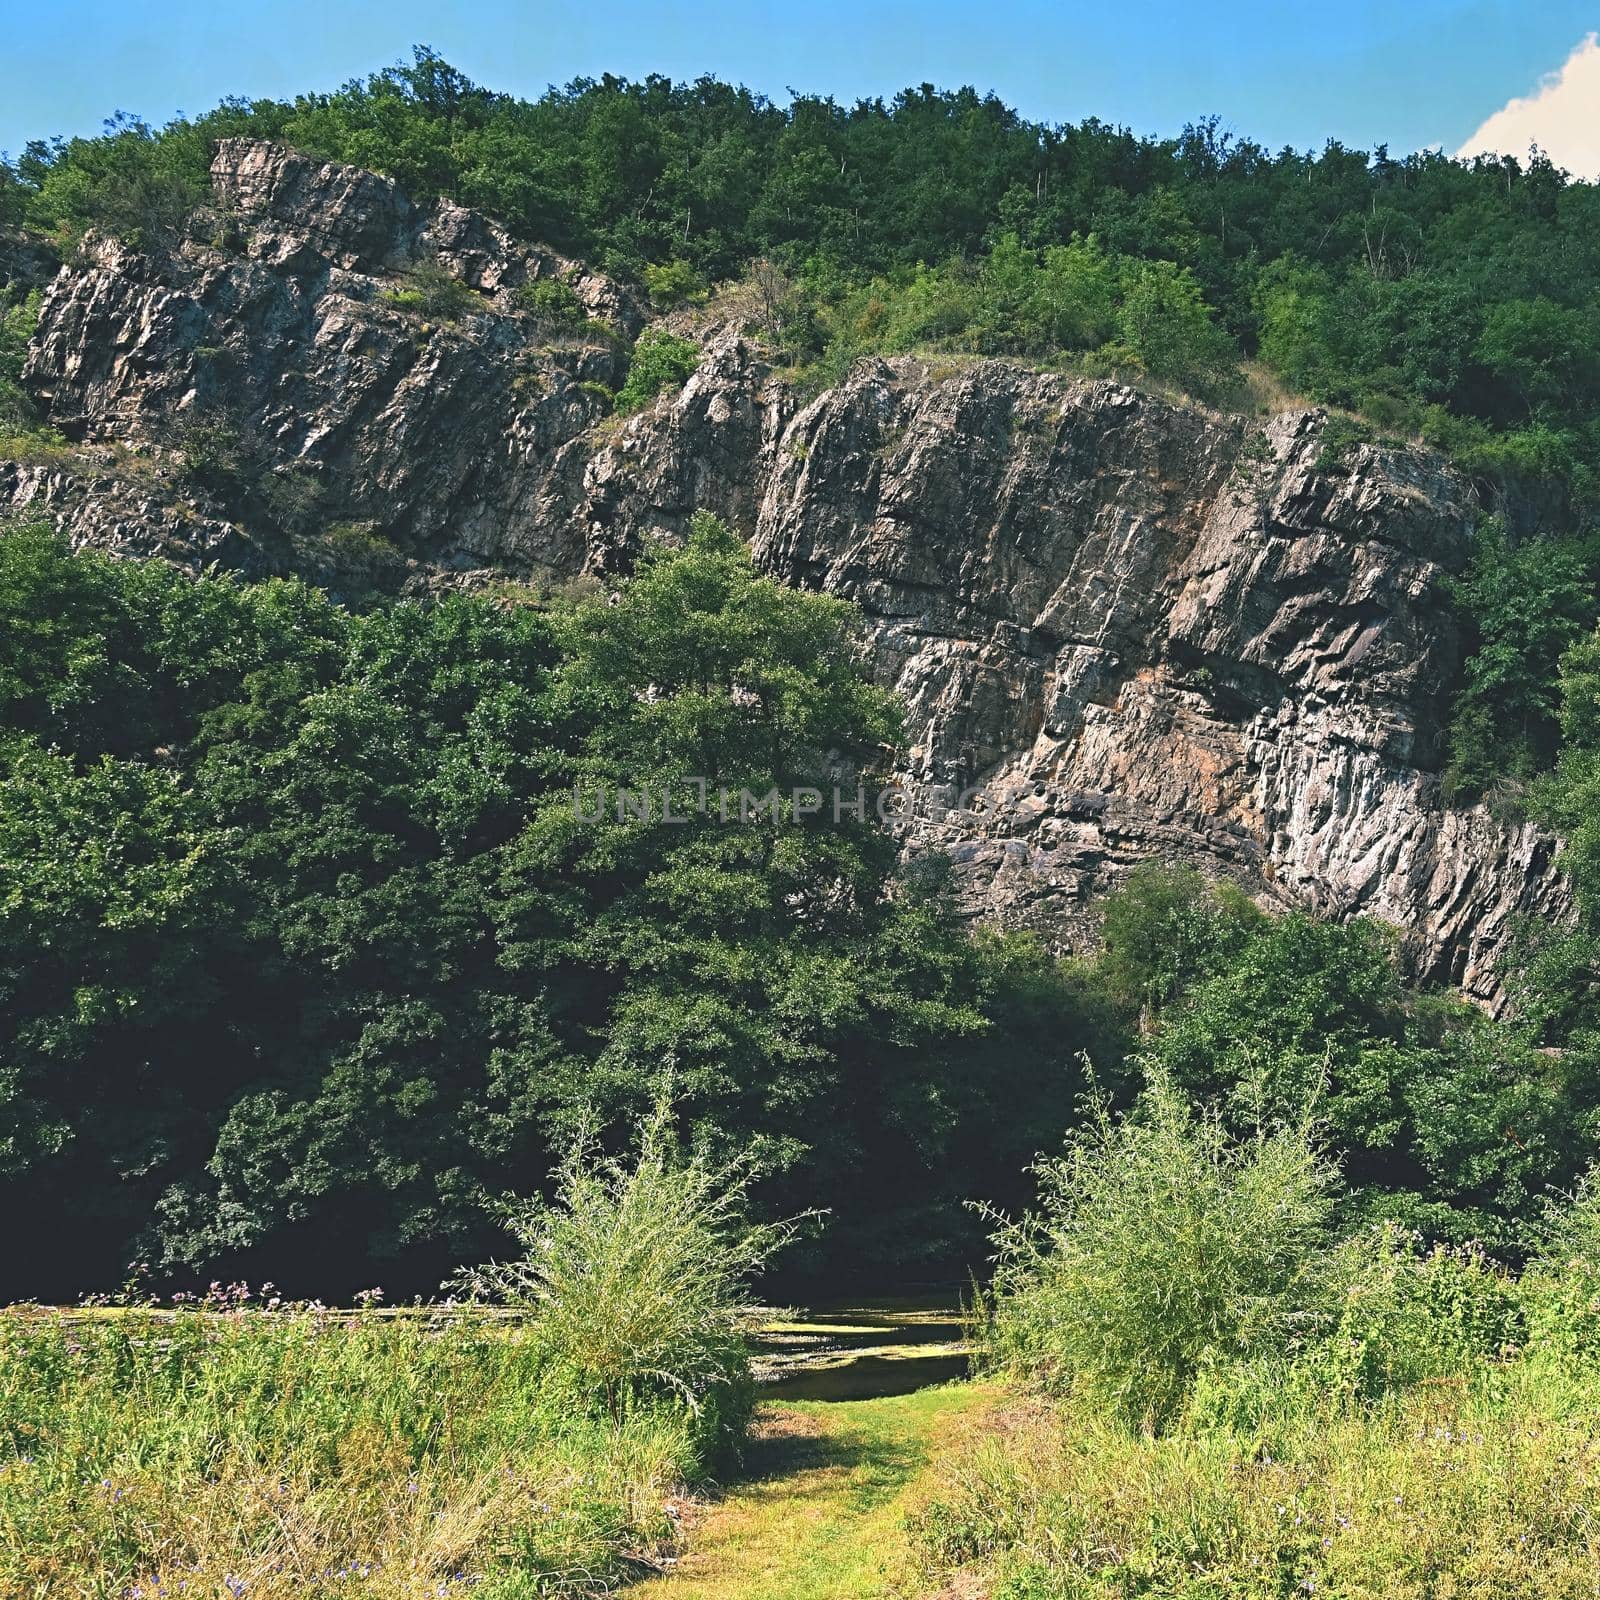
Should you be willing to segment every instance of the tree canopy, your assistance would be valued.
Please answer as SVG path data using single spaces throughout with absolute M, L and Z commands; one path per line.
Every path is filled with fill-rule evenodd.
M 770 257 L 792 276 L 798 293 L 787 320 L 798 358 L 915 338 L 1035 355 L 1114 346 L 1106 359 L 1209 392 L 1239 358 L 1257 359 L 1310 398 L 1361 410 L 1380 428 L 1423 433 L 1483 472 L 1557 474 L 1589 498 L 1600 450 L 1600 203 L 1595 186 L 1571 180 L 1541 155 L 1459 161 L 1428 150 L 1396 160 L 1387 150 L 1272 151 L 1205 119 L 1175 138 L 1145 137 L 1091 118 L 1075 125 L 1029 121 L 991 95 L 925 84 L 852 105 L 801 92 L 784 105 L 715 78 L 580 79 L 530 101 L 477 86 L 433 52 L 419 47 L 412 60 L 336 89 L 283 101 L 235 99 L 160 129 L 119 114 L 100 137 L 30 143 L 0 174 L 0 219 L 67 236 L 96 225 L 142 239 L 169 233 L 205 195 L 213 141 L 233 134 L 264 137 L 391 174 L 421 200 L 442 194 L 489 212 L 514 230 L 649 283 L 664 304 Z

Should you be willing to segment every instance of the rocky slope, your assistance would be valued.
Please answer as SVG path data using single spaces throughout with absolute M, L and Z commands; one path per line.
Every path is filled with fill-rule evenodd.
M 199 564 L 217 559 L 253 573 L 301 569 L 330 584 L 426 588 L 502 575 L 549 580 L 623 566 L 644 539 L 675 536 L 696 507 L 718 511 L 751 537 L 760 562 L 785 580 L 852 597 L 868 614 L 874 667 L 908 705 L 908 848 L 948 850 L 974 913 L 1035 926 L 1064 946 L 1083 936 L 1091 899 L 1150 856 L 1181 858 L 1236 879 L 1267 902 L 1383 917 L 1406 930 L 1421 972 L 1498 1003 L 1495 963 L 1516 917 L 1571 914 L 1548 837 L 1440 799 L 1441 736 L 1461 645 L 1440 579 L 1462 565 L 1475 508 L 1468 486 L 1431 456 L 1363 445 L 1333 460 L 1316 411 L 1247 422 L 1110 384 L 1040 374 L 1001 362 L 869 362 L 803 408 L 737 316 L 703 323 L 701 367 L 681 392 L 621 425 L 607 416 L 642 309 L 625 290 L 446 201 L 419 209 L 388 180 L 250 141 L 223 141 L 213 167 L 215 204 L 166 247 L 139 252 L 94 238 L 50 280 L 25 378 L 71 449 L 0 465 L 0 505 L 53 520 L 79 542 Z M 520 288 L 553 277 L 570 285 L 593 320 L 584 328 L 542 326 Z M 444 274 L 471 290 L 467 306 L 430 316 L 424 288 Z

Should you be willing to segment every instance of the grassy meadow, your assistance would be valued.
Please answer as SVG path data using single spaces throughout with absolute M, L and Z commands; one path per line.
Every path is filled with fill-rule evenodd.
M 757 1415 L 743 1309 L 765 1256 L 792 1231 L 745 1221 L 750 1168 L 682 1155 L 658 1112 L 627 1159 L 580 1146 L 557 1175 L 554 1196 L 509 1218 L 519 1254 L 462 1276 L 463 1301 L 401 1308 L 280 1305 L 235 1287 L 175 1306 L 15 1307 L 0 1317 L 0 1595 L 108 1600 L 320 1594 L 373 1597 L 594 1595 L 638 1584 L 649 1596 L 966 1597 L 994 1600 L 1296 1600 L 1577 1600 L 1600 1590 L 1600 1193 L 1588 1186 L 1546 1214 L 1537 1251 L 1514 1273 L 1473 1247 L 1432 1245 L 1391 1223 L 1341 1229 L 1340 1179 L 1310 1123 L 1237 1135 L 1157 1078 L 1129 1115 L 1093 1117 L 1039 1173 L 1041 1207 L 1020 1222 L 994 1218 L 995 1275 L 972 1310 L 979 1379 L 880 1398 L 767 1403 Z
M 1327 1225 L 1339 1185 L 1309 1129 L 1280 1129 L 1235 1141 L 1157 1082 L 1134 1117 L 1092 1125 L 1041 1171 L 1045 1201 L 1038 1217 L 999 1230 L 999 1272 L 985 1308 L 981 1364 L 1010 1383 L 1011 1402 L 983 1418 L 936 1463 L 915 1516 L 915 1535 L 930 1571 L 977 1571 L 994 1600 L 1100 1600 L 1131 1595 L 1196 1600 L 1280 1600 L 1313 1595 L 1349 1600 L 1566 1600 L 1600 1593 L 1600 1199 L 1589 1189 L 1548 1214 L 1540 1251 L 1515 1275 L 1470 1247 L 1430 1247 L 1389 1223 L 1343 1239 Z
M 0 1595 L 142 1600 L 179 1595 L 261 1599 L 310 1593 L 414 1598 L 470 1592 L 497 1600 L 603 1592 L 658 1565 L 675 1544 L 680 1495 L 736 1458 L 749 1416 L 752 1386 L 739 1315 L 750 1277 L 787 1230 L 743 1221 L 748 1164 L 720 1165 L 676 1150 L 661 1111 L 645 1123 L 633 1156 L 611 1159 L 580 1142 L 555 1176 L 553 1200 L 522 1205 L 506 1220 L 523 1253 L 462 1275 L 463 1302 L 390 1311 L 259 1303 L 240 1285 L 175 1307 L 13 1308 L 0 1319 Z
M 317 1593 L 405 1597 L 465 1593 L 508 1597 L 599 1588 L 672 1544 L 672 1497 L 702 1470 L 704 1444 L 683 1407 L 639 1405 L 613 1421 L 564 1404 L 535 1330 L 484 1317 L 338 1315 L 307 1307 L 272 1310 L 13 1313 L 0 1320 L 0 1410 L 6 1431 L 0 1485 L 0 1594 L 22 1597 L 272 1596 Z

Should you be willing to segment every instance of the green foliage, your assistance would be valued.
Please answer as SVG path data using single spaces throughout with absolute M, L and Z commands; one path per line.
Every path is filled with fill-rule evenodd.
M 1319 441 L 1319 451 L 1315 466 L 1318 472 L 1337 472 L 1344 468 L 1348 457 L 1356 447 L 1374 442 L 1372 429 L 1359 420 L 1340 413 L 1332 413 L 1324 424 Z
M 1557 769 L 1536 791 L 1535 806 L 1541 818 L 1561 830 L 1564 837 L 1563 862 L 1587 914 L 1587 928 L 1591 933 L 1600 910 L 1600 635 L 1592 634 L 1573 646 L 1562 660 L 1560 675 L 1562 748 Z M 1589 979 L 1580 962 L 1570 979 L 1586 987 Z
M 1600 317 L 1593 306 L 1566 307 L 1542 294 L 1529 299 L 1514 299 L 1492 306 L 1485 315 L 1476 353 L 1495 381 L 1503 384 L 1521 401 L 1531 418 L 1569 410 L 1582 403 L 1600 377 Z
M 18 305 L 0 308 L 0 429 L 9 434 L 32 421 L 32 410 L 20 387 L 20 378 L 25 361 L 28 341 L 37 323 L 41 295 L 36 291 Z
M 29 341 L 38 322 L 41 294 L 37 289 L 10 307 L 0 301 L 0 459 L 16 458 L 60 448 L 65 444 L 60 435 L 43 424 L 35 407 L 20 384 Z
M 1148 1059 L 1187 1093 L 1225 1108 L 1232 1127 L 1245 1130 L 1260 1118 L 1293 1119 L 1315 1104 L 1355 1191 L 1346 1202 L 1347 1216 L 1396 1217 L 1436 1238 L 1489 1240 L 1499 1248 L 1518 1249 L 1531 1204 L 1547 1184 L 1569 1180 L 1583 1147 L 1591 1103 L 1574 1068 L 1538 1052 L 1523 1029 L 1491 1024 L 1460 1002 L 1411 994 L 1401 981 L 1392 936 L 1374 923 L 1329 924 L 1292 914 L 1265 924 L 1234 959 L 1194 988 L 1148 1045 Z
M 1324 1295 L 1319 1262 L 1331 1205 L 1332 1174 L 1305 1126 L 1260 1132 L 1243 1144 L 1233 1144 L 1217 1117 L 1194 1114 L 1172 1086 L 1157 1079 L 1132 1115 L 1115 1122 L 1103 1111 L 1069 1141 L 1066 1155 L 1040 1165 L 1040 1215 L 1002 1228 L 995 1240 L 997 1264 L 986 1346 L 994 1363 L 1088 1398 L 1137 1425 L 1161 1429 L 1179 1414 L 1197 1376 L 1208 1363 L 1241 1359 L 1286 1346 Z
M 515 1205 L 509 1227 L 522 1253 L 517 1258 L 465 1271 L 459 1280 L 471 1294 L 524 1307 L 536 1320 L 538 1346 L 554 1372 L 571 1380 L 576 1405 L 600 1404 L 614 1418 L 652 1397 L 680 1402 L 698 1417 L 710 1407 L 723 1433 L 741 1435 L 751 1400 L 748 1357 L 739 1320 L 756 1275 L 793 1236 L 795 1224 L 757 1224 L 749 1219 L 750 1189 L 758 1168 L 748 1151 L 718 1161 L 700 1150 L 684 1155 L 674 1148 L 669 1107 L 661 1106 L 640 1125 L 637 1150 L 627 1159 L 606 1157 L 580 1138 L 554 1174 L 552 1200 Z
M 1090 370 L 1149 375 L 1207 397 L 1219 396 L 1237 375 L 1233 342 L 1215 323 L 1192 274 L 1167 262 L 1145 262 L 1109 255 L 1095 235 L 1037 250 L 1005 232 L 979 263 L 956 258 L 938 269 L 920 265 L 829 300 L 825 292 L 813 317 L 827 332 L 818 372 L 836 378 L 857 356 L 870 353 L 956 351 L 1047 360 L 1082 357 Z
M 1522 976 L 1518 1021 L 1496 1023 L 1452 996 L 1417 991 L 1405 982 L 1393 935 L 1373 923 L 1329 924 L 1304 916 L 1265 917 L 1233 886 L 1208 884 L 1190 869 L 1147 863 L 1103 904 L 1101 952 L 1079 966 L 1083 982 L 1109 1007 L 1099 1061 L 1136 1048 L 1126 1068 L 1101 1078 L 1123 1097 L 1144 1072 L 1171 1079 L 1241 1133 L 1267 1122 L 1295 1122 L 1315 1106 L 1334 1154 L 1354 1186 L 1340 1203 L 1347 1224 L 1393 1218 L 1433 1239 L 1486 1242 L 1515 1256 L 1533 1244 L 1532 1216 L 1547 1186 L 1570 1184 L 1584 1163 L 1596 1111 L 1589 1064 L 1600 1051 L 1600 1020 L 1580 999 L 1594 953 L 1584 937 L 1551 940 L 1517 957 Z M 1556 1052 L 1536 1047 L 1548 1035 L 1576 1045 Z
M 1436 152 L 1272 151 L 1203 122 L 1170 139 L 1142 138 L 1095 119 L 1064 126 L 1031 123 L 993 97 L 923 86 L 856 105 L 801 93 L 784 106 L 715 79 L 581 79 L 530 102 L 480 87 L 426 49 L 408 61 L 335 91 L 284 101 L 230 102 L 159 131 L 119 118 L 101 138 L 31 144 L 0 181 L 0 206 L 37 228 L 73 236 L 94 225 L 154 243 L 205 194 L 212 141 L 238 133 L 284 140 L 316 155 L 389 172 L 421 201 L 441 194 L 491 213 L 515 232 L 644 282 L 660 309 L 697 298 L 703 284 L 753 271 L 786 277 L 801 293 L 762 296 L 773 344 L 792 360 L 836 366 L 852 352 L 938 343 L 1036 356 L 1078 351 L 1095 371 L 1140 372 L 1214 398 L 1226 397 L 1239 353 L 1253 354 L 1311 398 L 1358 411 L 1384 431 L 1419 433 L 1456 451 L 1472 471 L 1510 479 L 1555 474 L 1592 499 L 1600 443 L 1600 322 L 1595 313 L 1597 188 L 1563 175 L 1546 159 L 1455 161 Z
M 218 418 L 207 418 L 188 423 L 179 436 L 181 470 L 194 486 L 227 495 L 237 493 L 245 487 L 251 474 L 238 430 L 228 421 Z
M 1204 396 L 1218 396 L 1237 378 L 1235 349 L 1226 332 L 1215 324 L 1212 312 L 1203 299 L 1201 287 L 1191 272 L 1168 261 L 1143 261 L 1126 266 L 1117 316 L 1117 335 L 1143 370 Z
M 895 843 L 871 817 L 795 806 L 795 790 L 830 793 L 839 764 L 867 785 L 897 733 L 893 704 L 865 678 L 850 608 L 758 577 L 738 540 L 706 518 L 683 549 L 656 551 L 614 594 L 546 608 L 486 595 L 349 612 L 301 583 L 189 579 L 158 565 L 71 556 L 42 529 L 0 538 L 0 1014 L 5 1016 L 6 1192 L 56 1209 L 49 1250 L 14 1235 L 3 1268 L 9 1285 L 61 1292 L 115 1280 L 135 1249 L 175 1266 L 239 1263 L 309 1289 L 334 1289 L 375 1272 L 420 1288 L 499 1238 L 493 1197 L 549 1165 L 551 1149 L 591 1115 L 616 1125 L 650 1105 L 663 1061 L 687 1123 L 725 1149 L 760 1148 L 772 1169 L 759 1198 L 776 1212 L 801 1211 L 824 1192 L 837 1216 L 826 1250 L 948 1260 L 960 1196 L 1017 1193 L 1017 1171 L 1070 1112 L 1079 1051 L 1115 1049 L 1084 985 L 1025 941 L 970 941 L 937 883 L 894 884 Z M 618 790 L 651 791 L 650 815 L 618 814 Z M 739 822 L 739 791 L 772 804 Z
M 1193 868 L 1150 861 L 1133 870 L 1124 886 L 1104 902 L 1101 923 L 1102 949 L 1095 967 L 1097 981 L 1106 988 L 1113 1003 L 1131 1011 L 1153 1015 L 1181 997 L 1195 982 L 1223 970 L 1266 920 L 1244 894 L 1228 883 L 1209 884 Z
M 687 261 L 675 259 L 663 263 L 647 265 L 644 270 L 644 282 L 652 307 L 662 313 L 684 305 L 704 302 L 708 295 L 705 279 L 697 269 Z
M 452 323 L 478 307 L 478 297 L 471 288 L 435 262 L 421 261 L 407 268 L 402 274 L 401 286 L 382 295 L 382 302 L 398 309 L 413 312 L 430 319 Z
M 171 243 L 192 211 L 209 196 L 208 174 L 210 142 L 251 116 L 236 102 L 213 113 L 206 132 L 181 120 L 159 132 L 137 118 L 120 112 L 106 122 L 102 137 L 29 144 L 14 170 L 23 192 L 21 210 L 27 223 L 69 239 L 95 227 L 122 238 L 135 249 L 157 248 Z
M 699 350 L 693 343 L 675 336 L 660 328 L 652 327 L 644 330 L 634 345 L 625 382 L 616 395 L 615 408 L 619 415 L 629 415 L 646 407 L 660 394 L 680 389 L 698 366 Z
M 1454 794 L 1470 797 L 1500 785 L 1526 781 L 1552 765 L 1559 736 L 1559 664 L 1564 653 L 1593 628 L 1600 609 L 1594 579 L 1598 554 L 1593 539 L 1536 538 L 1513 543 L 1501 522 L 1490 519 L 1478 529 L 1468 572 L 1452 584 L 1452 594 L 1473 630 L 1451 729 L 1451 763 L 1446 782 Z
M 585 316 L 584 308 L 575 291 L 567 284 L 557 279 L 540 279 L 523 284 L 515 291 L 514 298 L 518 308 L 528 312 L 541 322 L 568 327 L 581 326 Z
M 1221 1129 L 1166 1106 L 1145 1122 L 1107 1128 L 1068 1157 L 1065 1203 L 1052 1195 L 1019 1252 L 1016 1228 L 1005 1229 L 989 1337 L 1012 1371 L 1048 1388 L 1051 1400 L 1009 1407 L 989 1430 L 971 1430 L 937 1467 L 912 1531 L 936 1568 L 977 1565 L 997 1595 L 1197 1594 L 1250 1600 L 1265 1593 L 1582 1595 L 1600 1575 L 1588 1530 L 1590 1493 L 1578 1464 L 1592 1455 L 1600 1362 L 1593 1190 L 1556 1212 L 1542 1256 L 1518 1279 L 1473 1248 L 1428 1248 L 1391 1226 L 1337 1241 L 1325 1229 L 1328 1181 L 1303 1143 L 1278 1169 L 1261 1161 L 1262 1135 L 1221 1143 Z M 1115 1396 L 1161 1385 L 1169 1403 L 1106 1406 L 1107 1379 Z M 1230 1173 L 1249 1207 L 1223 1203 L 1211 1170 Z
M 1322 1393 L 1368 1402 L 1427 1383 L 1446 1382 L 1483 1367 L 1527 1341 L 1517 1282 L 1475 1247 L 1421 1246 L 1417 1237 L 1385 1223 L 1341 1242 L 1330 1264 L 1333 1290 L 1328 1320 L 1317 1342 L 1300 1357 L 1295 1381 Z
M 526 312 L 542 327 L 552 331 L 569 333 L 580 331 L 588 325 L 587 310 L 569 285 L 557 279 L 537 279 L 518 286 L 513 297 L 518 309 Z

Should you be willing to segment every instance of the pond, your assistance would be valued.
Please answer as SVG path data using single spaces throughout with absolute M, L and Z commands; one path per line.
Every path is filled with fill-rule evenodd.
M 774 1312 L 754 1328 L 755 1370 L 761 1399 L 852 1400 L 898 1395 L 967 1375 L 969 1360 L 966 1333 L 954 1294 L 883 1299 L 789 1312 Z

